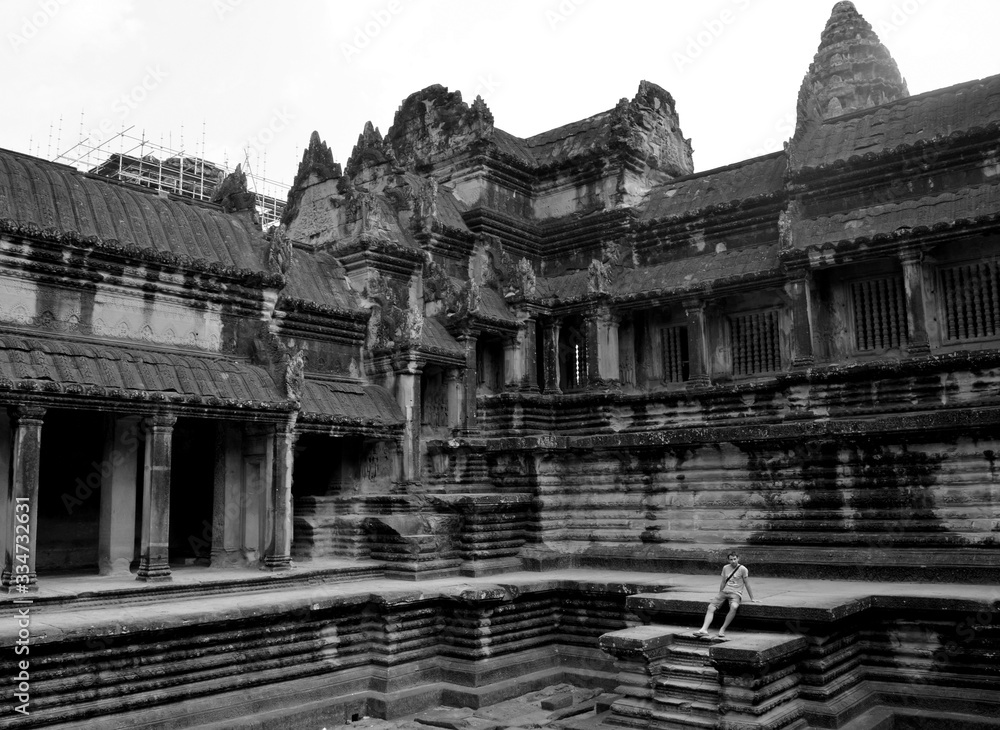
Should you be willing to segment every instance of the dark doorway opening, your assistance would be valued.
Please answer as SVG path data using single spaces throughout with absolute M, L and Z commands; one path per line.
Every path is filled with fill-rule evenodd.
M 42 429 L 36 550 L 36 569 L 39 574 L 57 572 L 97 573 L 98 553 L 102 470 L 109 468 L 103 461 L 107 419 L 102 414 L 82 411 L 51 410 L 46 413 Z
M 209 565 L 211 552 L 216 440 L 216 422 L 203 419 L 178 418 L 172 440 L 169 533 L 169 559 L 171 564 L 188 564 Z

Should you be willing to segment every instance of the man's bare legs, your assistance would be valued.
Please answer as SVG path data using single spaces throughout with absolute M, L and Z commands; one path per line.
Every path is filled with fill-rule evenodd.
M 719 637 L 725 636 L 725 631 L 735 617 L 739 604 L 730 601 L 730 608 L 718 633 Z
M 696 631 L 694 635 L 703 636 L 708 634 L 708 628 L 712 622 L 716 609 L 714 605 L 709 605 L 706 614 L 703 625 L 700 630 Z M 727 617 L 726 626 L 730 620 L 731 622 L 731 618 Z

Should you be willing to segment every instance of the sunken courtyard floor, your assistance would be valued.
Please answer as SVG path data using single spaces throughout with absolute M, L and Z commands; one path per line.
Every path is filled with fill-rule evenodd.
M 833 728 L 893 730 L 922 727 L 1000 728 L 1000 589 L 966 584 L 876 583 L 753 577 L 756 603 L 745 602 L 724 644 L 691 637 L 719 583 L 716 576 L 577 569 L 410 582 L 381 578 L 379 563 L 329 561 L 308 563 L 284 573 L 181 567 L 170 583 L 142 584 L 125 577 L 41 577 L 39 593 L 30 596 L 30 715 L 15 714 L 8 703 L 0 728 L 311 728 L 335 727 L 474 730 L 541 727 L 568 728 Z M 18 605 L 11 596 L 0 603 L 0 639 L 11 648 L 18 638 Z M 0 671 L 16 676 L 16 656 L 7 651 Z

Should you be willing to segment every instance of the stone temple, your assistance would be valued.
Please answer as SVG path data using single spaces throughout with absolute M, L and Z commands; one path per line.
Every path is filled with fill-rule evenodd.
M 0 150 L 0 456 L 5 600 L 0 606 L 3 675 L 14 686 L 20 660 L 30 660 L 30 715 L 14 712 L 8 689 L 0 727 L 329 727 L 367 716 L 395 718 L 440 704 L 478 708 L 562 681 L 605 692 L 600 714 L 573 715 L 579 727 L 678 728 L 996 727 L 1000 698 L 1000 75 L 912 96 L 889 52 L 850 2 L 837 2 L 799 92 L 795 133 L 782 151 L 698 174 L 670 93 L 648 80 L 604 113 L 523 139 L 501 130 L 486 103 L 434 85 L 405 98 L 385 135 L 369 123 L 343 168 L 317 133 L 308 142 L 279 227 L 261 234 L 244 178 L 229 176 L 208 205 Z M 726 645 L 691 639 L 729 550 L 750 566 L 760 602 L 744 604 Z M 23 607 L 30 606 L 30 655 L 14 654 Z

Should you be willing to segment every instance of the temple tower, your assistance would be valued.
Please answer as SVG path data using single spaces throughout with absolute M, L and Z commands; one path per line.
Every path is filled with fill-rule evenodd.
M 859 14 L 852 2 L 844 1 L 836 4 L 821 37 L 820 45 L 800 88 L 797 106 L 796 138 L 800 137 L 809 122 L 819 121 L 909 96 L 906 84 L 888 50 L 881 42 L 869 23 Z

